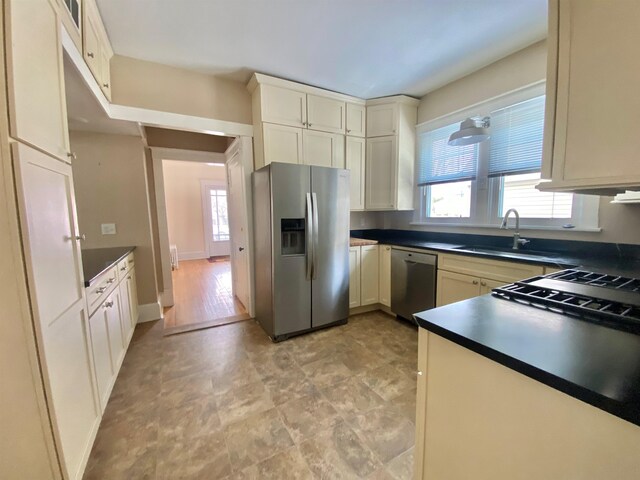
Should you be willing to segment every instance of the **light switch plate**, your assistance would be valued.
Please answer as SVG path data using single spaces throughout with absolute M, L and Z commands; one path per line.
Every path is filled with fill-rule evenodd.
M 116 224 L 114 223 L 109 223 L 105 224 L 101 224 L 101 231 L 103 235 L 112 235 L 116 234 Z

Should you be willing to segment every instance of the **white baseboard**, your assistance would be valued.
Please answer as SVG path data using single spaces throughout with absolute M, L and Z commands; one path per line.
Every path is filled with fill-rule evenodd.
M 152 321 L 159 320 L 163 318 L 163 311 L 159 301 L 158 302 L 140 305 L 138 307 L 139 314 L 137 323 L 142 323 Z
M 208 258 L 207 252 L 203 251 L 182 252 L 178 251 L 178 257 L 179 261 L 190 260 L 203 259 Z

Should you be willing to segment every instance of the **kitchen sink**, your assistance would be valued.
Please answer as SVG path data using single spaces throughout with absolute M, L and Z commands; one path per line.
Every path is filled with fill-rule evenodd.
M 553 260 L 561 256 L 557 253 L 551 252 L 521 249 L 515 250 L 511 248 L 507 247 L 479 246 L 470 246 L 467 245 L 463 246 L 453 248 L 457 250 L 503 256 L 510 257 L 540 259 L 548 259 Z

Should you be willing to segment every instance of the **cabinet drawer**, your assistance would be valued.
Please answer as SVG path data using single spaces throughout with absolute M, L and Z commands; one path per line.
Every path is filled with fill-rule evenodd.
M 440 269 L 485 278 L 490 280 L 503 281 L 508 283 L 543 274 L 543 267 L 514 262 L 509 262 L 477 258 L 469 256 L 444 254 L 439 256 L 438 265 Z
M 116 286 L 118 280 L 117 267 L 113 266 L 99 277 L 94 285 L 87 288 L 87 302 L 89 306 L 90 313 L 92 313 L 109 294 L 112 289 Z
M 118 278 L 121 282 L 127 275 L 131 269 L 135 264 L 133 251 L 124 258 L 118 262 L 117 266 Z

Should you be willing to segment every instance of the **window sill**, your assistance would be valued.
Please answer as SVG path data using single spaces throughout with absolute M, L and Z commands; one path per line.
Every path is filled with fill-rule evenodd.
M 465 228 L 479 228 L 500 230 L 500 225 L 488 224 L 458 223 L 440 222 L 424 222 L 414 221 L 409 224 L 415 226 L 423 226 Z M 602 231 L 602 229 L 598 227 L 586 227 L 564 228 L 560 226 L 554 226 L 520 225 L 520 230 L 535 230 L 552 231 L 575 232 L 584 232 L 597 233 Z M 508 230 L 514 230 L 511 225 Z

